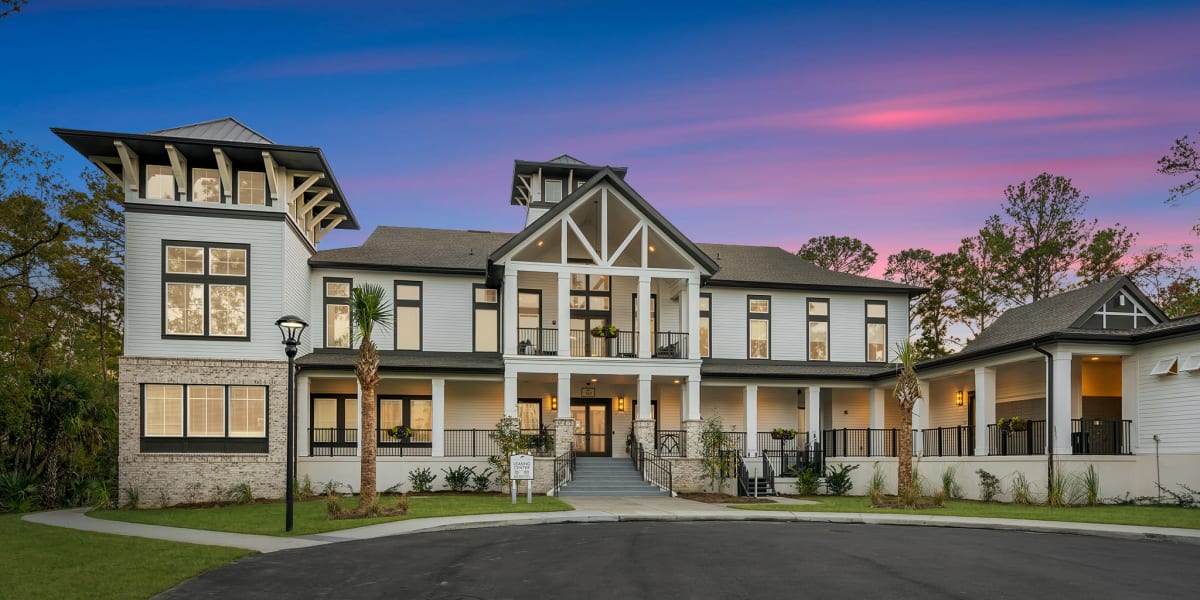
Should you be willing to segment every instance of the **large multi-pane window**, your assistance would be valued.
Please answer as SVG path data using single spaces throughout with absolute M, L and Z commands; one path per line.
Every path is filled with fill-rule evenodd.
M 148 165 L 145 168 L 145 183 L 144 198 L 154 200 L 174 200 L 176 196 L 174 172 L 170 166 Z
M 379 439 L 386 442 L 397 442 L 401 440 L 391 435 L 387 430 L 399 426 L 403 426 L 413 430 L 413 436 L 407 441 L 421 443 L 427 443 L 431 441 L 432 421 L 432 400 L 426 396 L 403 397 L 393 396 L 381 396 L 378 400 L 379 428 L 381 432 Z
M 265 173 L 248 171 L 238 171 L 238 178 L 237 203 L 244 205 L 257 205 L 261 206 L 266 204 L 266 184 Z
M 220 178 L 218 169 L 200 168 L 192 168 L 192 188 L 191 201 L 196 202 L 215 203 L 221 201 L 220 186 Z
M 829 300 L 820 298 L 809 298 L 807 302 L 808 332 L 808 359 L 815 361 L 830 361 L 829 332 Z
M 142 452 L 267 452 L 267 387 L 254 385 L 165 384 L 143 384 L 142 389 Z
M 322 394 L 312 396 L 311 403 L 312 425 L 310 431 L 310 454 L 322 454 L 317 447 L 324 446 L 352 447 L 357 444 L 359 405 L 358 397 L 352 396 Z
M 499 352 L 498 340 L 499 336 L 499 301 L 497 289 L 489 288 L 481 284 L 475 284 L 473 288 L 474 334 L 474 352 Z
M 351 279 L 339 278 L 323 278 L 324 292 L 324 313 L 325 331 L 324 346 L 328 348 L 350 348 L 352 343 L 351 335 L 350 297 L 353 283 Z
M 520 427 L 524 432 L 540 431 L 542 424 L 541 400 L 534 398 L 522 398 L 518 400 L 518 417 L 520 421 Z
M 395 291 L 395 322 L 396 350 L 422 350 L 422 283 L 418 281 L 394 281 Z
M 867 300 L 865 305 L 866 317 L 866 362 L 886 362 L 887 346 L 887 301 Z
M 243 245 L 163 241 L 163 336 L 248 338 L 249 294 L 249 246 Z
M 748 357 L 752 359 L 770 359 L 770 342 L 771 300 L 770 296 L 749 295 L 748 300 Z
M 712 356 L 711 349 L 711 312 L 712 297 L 711 293 L 701 293 L 699 301 L 699 340 L 701 357 L 708 358 Z

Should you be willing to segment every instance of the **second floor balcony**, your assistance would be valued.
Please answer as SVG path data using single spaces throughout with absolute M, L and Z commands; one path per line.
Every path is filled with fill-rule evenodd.
M 610 335 L 582 329 L 570 329 L 569 333 L 568 348 L 568 356 L 596 358 L 637 358 L 639 335 L 631 331 L 617 331 Z M 538 328 L 518 328 L 517 354 L 527 356 L 559 356 L 558 329 Z M 676 359 L 687 358 L 688 340 L 689 334 L 680 332 L 657 332 L 653 335 L 651 358 Z

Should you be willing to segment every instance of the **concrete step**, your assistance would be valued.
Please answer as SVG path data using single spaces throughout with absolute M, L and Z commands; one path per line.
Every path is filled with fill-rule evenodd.
M 566 497 L 666 497 L 670 495 L 667 492 L 659 490 L 633 491 L 619 492 L 620 493 L 605 491 L 572 491 L 564 488 L 560 491 L 559 496 Z

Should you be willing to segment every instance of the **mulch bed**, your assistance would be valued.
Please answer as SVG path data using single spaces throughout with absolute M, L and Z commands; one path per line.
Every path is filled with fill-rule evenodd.
M 689 500 L 707 503 L 718 504 L 742 504 L 773 503 L 773 501 L 765 498 L 759 498 L 735 496 L 719 493 L 679 493 L 678 497 Z

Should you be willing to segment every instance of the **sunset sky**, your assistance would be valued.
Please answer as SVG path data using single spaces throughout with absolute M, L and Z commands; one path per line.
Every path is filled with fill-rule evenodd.
M 677 4 L 602 2 L 563 3 L 444 2 L 439 8 L 396 6 L 342 8 L 355 3 L 231 2 L 118 3 L 99 9 L 92 2 L 33 0 L 23 12 L 0 21 L 0 49 L 5 54 L 0 129 L 64 156 L 71 173 L 86 163 L 48 132 L 51 126 L 127 132 L 147 131 L 232 115 L 280 143 L 322 147 L 364 228 L 328 236 L 323 248 L 356 244 L 380 224 L 517 231 L 523 213 L 507 203 L 513 159 L 544 160 L 565 152 L 591 163 L 628 166 L 628 181 L 694 241 L 769 244 L 794 250 L 809 237 L 826 234 L 859 236 L 885 255 L 913 245 L 948 251 L 1001 207 L 1004 187 L 1046 171 L 1070 177 L 1090 199 L 1090 216 L 1141 232 L 1143 244 L 1199 241 L 1189 228 L 1200 219 L 1200 198 L 1175 208 L 1162 204 L 1176 180 L 1155 173 L 1155 162 L 1178 136 L 1200 133 L 1200 3 L 1076 3 L 1008 2 L 986 9 L 959 2 L 907 11 L 881 4 L 813 3 Z

